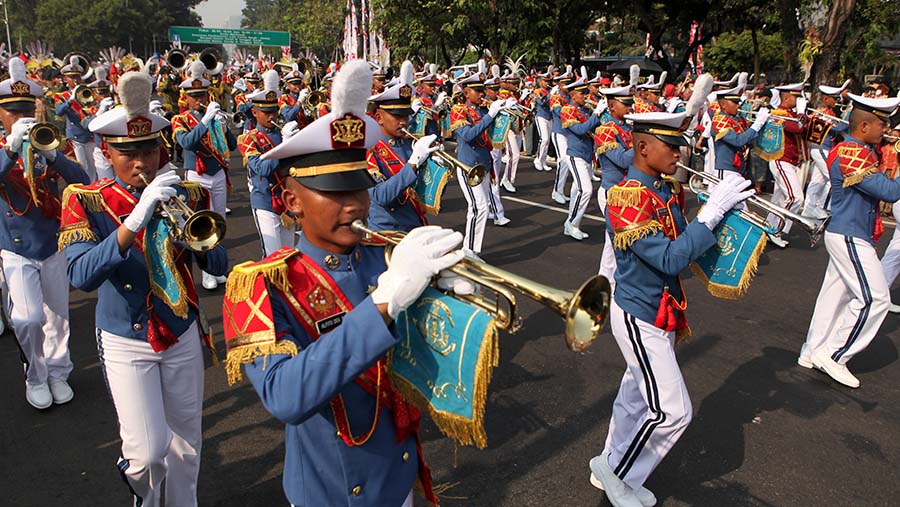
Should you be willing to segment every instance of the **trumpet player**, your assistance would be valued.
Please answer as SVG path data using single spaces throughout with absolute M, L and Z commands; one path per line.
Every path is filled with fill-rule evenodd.
M 557 170 L 550 198 L 559 204 L 565 204 L 569 201 L 565 193 L 565 185 L 569 175 L 566 139 L 561 123 L 560 114 L 563 106 L 571 104 L 571 100 L 565 87 L 573 81 L 572 69 L 569 65 L 566 72 L 554 77 L 555 84 L 550 97 L 549 102 L 552 118 L 552 124 L 551 133 L 557 158 Z
M 890 304 L 889 288 L 875 246 L 884 229 L 878 209 L 879 201 L 896 202 L 900 199 L 900 181 L 888 179 L 880 170 L 876 148 L 889 128 L 889 121 L 900 103 L 899 98 L 871 98 L 849 94 L 853 107 L 849 119 L 849 136 L 832 148 L 828 159 L 832 190 L 832 218 L 827 227 L 824 238 L 829 260 L 805 342 L 801 348 L 798 364 L 806 368 L 818 368 L 837 382 L 852 388 L 859 388 L 859 381 L 847 367 L 847 363 L 866 348 L 876 335 L 888 311 Z
M 87 127 L 94 117 L 113 107 L 114 103 L 111 90 L 112 83 L 107 80 L 107 70 L 103 67 L 97 67 L 94 73 L 97 79 L 87 85 L 92 92 L 93 104 L 85 109 L 86 116 L 82 123 L 83 127 Z M 101 145 L 101 141 L 97 135 L 92 135 L 93 142 L 92 155 L 92 159 L 93 165 L 96 170 L 97 179 L 110 178 L 114 178 L 115 175 L 110 164 L 106 159 L 102 152 Z
M 548 68 L 548 72 L 536 75 L 538 86 L 536 86 L 533 93 L 535 104 L 535 124 L 539 139 L 537 151 L 534 161 L 535 168 L 539 171 L 548 171 L 552 170 L 547 166 L 547 160 L 551 138 L 551 134 L 552 116 L 549 103 L 550 91 L 551 68 Z
M 169 222 L 156 211 L 160 204 L 171 199 L 182 199 L 192 209 L 207 208 L 210 194 L 197 183 L 182 183 L 170 165 L 161 161 L 160 131 L 170 122 L 149 111 L 151 77 L 141 72 L 127 72 L 119 78 L 118 90 L 123 106 L 104 113 L 93 120 L 89 128 L 103 137 L 106 154 L 116 173 L 116 180 L 102 180 L 90 185 L 71 185 L 66 191 L 59 246 L 66 256 L 70 281 L 78 290 L 98 291 L 96 310 L 97 343 L 102 369 L 116 412 L 122 447 L 116 465 L 134 498 L 135 505 L 158 506 L 163 492 L 161 486 L 165 481 L 166 505 L 197 505 L 197 481 L 201 457 L 203 386 L 203 343 L 213 351 L 209 328 L 202 313 L 192 275 L 192 264 L 195 259 L 203 271 L 222 276 L 228 267 L 225 249 L 221 245 L 204 252 L 189 251 L 181 241 L 172 239 Z
M 608 194 L 609 226 L 613 233 L 617 266 L 615 276 L 617 282 L 610 310 L 610 322 L 614 338 L 627 364 L 614 405 L 607 438 L 602 453 L 590 460 L 591 484 L 603 489 L 614 507 L 638 507 L 656 505 L 656 497 L 643 484 L 684 432 L 692 417 L 691 401 L 674 352 L 676 338 L 690 335 L 685 315 L 686 301 L 678 274 L 717 243 L 712 231 L 727 211 L 754 194 L 749 181 L 732 174 L 716 186 L 699 215 L 689 223 L 684 216 L 681 185 L 671 179 L 680 158 L 680 147 L 689 145 L 683 130 L 686 113 L 645 113 L 626 116 L 633 122 L 634 162 L 628 169 L 626 179 L 610 189 Z
M 725 172 L 736 172 L 740 174 L 746 174 L 748 170 L 746 166 L 749 159 L 749 150 L 751 145 L 768 120 L 771 112 L 766 108 L 762 108 L 757 111 L 754 122 L 748 126 L 746 120 L 737 114 L 746 83 L 742 83 L 732 88 L 714 91 L 718 111 L 714 113 L 711 120 L 710 135 L 713 140 L 714 152 L 714 167 L 720 179 L 724 177 Z
M 56 114 L 66 118 L 66 138 L 72 141 L 76 159 L 92 181 L 97 179 L 96 169 L 93 164 L 93 138 L 88 129 L 81 123 L 88 115 L 79 101 L 75 91 L 82 84 L 83 76 L 87 70 L 80 64 L 77 56 L 72 56 L 69 62 L 60 69 L 67 88 L 66 90 L 54 96 Z
M 830 149 L 839 142 L 843 134 L 847 133 L 848 123 L 833 120 L 840 117 L 835 108 L 839 99 L 849 85 L 849 79 L 840 87 L 819 85 L 821 101 L 819 107 L 815 111 L 819 113 L 819 117 L 824 119 L 829 126 L 821 144 L 809 144 L 810 155 L 813 165 L 809 183 L 807 187 L 803 216 L 819 219 L 827 218 L 828 214 L 825 209 L 828 195 L 830 191 L 830 182 L 827 161 Z
M 408 231 L 427 224 L 424 210 L 413 187 L 430 154 L 439 149 L 436 135 L 425 135 L 414 141 L 404 134 L 413 110 L 411 106 L 413 99 L 413 64 L 405 60 L 401 66 L 398 83 L 386 89 L 383 93 L 370 97 L 369 101 L 375 105 L 374 119 L 380 127 L 380 132 L 372 135 L 376 142 L 368 151 L 367 160 L 369 172 L 377 183 L 368 190 L 370 200 L 369 227 L 375 230 L 389 230 Z
M 409 126 L 409 130 L 441 138 L 441 133 L 439 112 L 446 107 L 447 92 L 436 92 L 437 81 L 435 64 L 431 64 L 425 74 L 415 80 L 416 88 L 411 107 L 412 112 Z M 431 113 L 418 114 L 421 107 L 425 107 Z M 424 129 L 415 123 L 425 121 Z
M 293 121 L 286 124 L 284 133 L 275 123 L 279 116 L 278 105 L 281 93 L 278 88 L 279 78 L 277 71 L 271 69 L 263 75 L 264 86 L 247 96 L 252 105 L 251 111 L 257 127 L 238 137 L 238 148 L 242 155 L 247 169 L 248 184 L 250 192 L 250 203 L 254 220 L 260 239 L 264 258 L 285 246 L 291 247 L 295 244 L 293 221 L 286 213 L 281 196 L 284 180 L 277 172 L 277 162 L 262 160 L 261 156 L 282 142 L 284 136 L 290 136 L 297 132 L 297 122 Z
M 299 71 L 299 67 L 296 63 L 292 65 L 292 70 L 284 76 L 284 81 L 287 91 L 279 97 L 278 105 L 281 116 L 288 122 L 295 121 L 298 129 L 302 129 L 312 121 L 304 109 L 303 104 L 310 92 L 309 87 L 306 86 L 303 78 L 303 74 Z
M 255 126 L 254 120 L 250 112 L 252 108 L 252 104 L 248 97 L 248 95 L 256 91 L 262 82 L 262 78 L 256 70 L 250 69 L 242 78 L 246 87 L 246 91 L 241 94 L 235 95 L 234 99 L 235 105 L 235 112 L 243 115 L 245 119 L 243 123 L 243 132 L 245 133 L 254 128 Z
M 504 226 L 511 221 L 505 217 L 505 212 L 500 195 L 500 184 L 502 180 L 503 158 L 503 149 L 512 130 L 512 125 L 515 121 L 515 117 L 510 116 L 510 125 L 507 129 L 502 144 L 495 144 L 492 139 L 490 155 L 491 159 L 488 200 L 489 204 L 489 219 L 493 219 L 495 225 Z M 496 64 L 491 67 L 492 77 L 484 81 L 485 104 L 490 104 L 494 102 L 506 103 L 507 99 L 501 98 L 500 93 L 500 67 Z
M 413 507 L 413 485 L 418 482 L 427 501 L 436 504 L 429 471 L 422 453 L 418 432 L 420 412 L 396 391 L 386 369 L 386 354 L 400 339 L 392 324 L 401 311 L 413 304 L 435 275 L 462 259 L 460 234 L 433 226 L 414 229 L 393 251 L 390 267 L 386 267 L 383 247 L 361 245 L 362 236 L 349 226 L 356 220 L 364 220 L 370 210 L 368 189 L 376 183 L 367 169 L 365 153 L 374 146 L 378 125 L 366 113 L 372 73 L 366 61 L 350 60 L 335 74 L 332 110 L 262 157 L 276 162 L 286 178 L 285 206 L 301 220 L 302 233 L 296 250 L 284 248 L 260 262 L 237 265 L 229 279 L 223 311 L 232 318 L 225 325 L 228 380 L 232 384 L 248 377 L 267 410 L 285 424 L 284 493 L 293 505 L 344 505 L 348 504 Z M 282 283 L 273 283 L 277 272 L 287 273 Z
M 8 304 L 7 313 L 25 364 L 25 399 L 38 410 L 70 401 L 75 395 L 66 381 L 73 367 L 69 354 L 69 294 L 65 276 L 65 258 L 57 252 L 55 238 L 60 228 L 59 219 L 61 209 L 57 181 L 58 176 L 70 183 L 88 183 L 89 179 L 84 170 L 58 150 L 44 150 L 33 153 L 32 164 L 26 167 L 24 145 L 35 122 L 34 117 L 36 100 L 43 95 L 42 87 L 27 78 L 23 61 L 16 56 L 9 60 L 9 78 L 0 83 L 0 120 L 6 133 L 0 141 L 0 213 L 4 217 L 0 222 L 0 262 L 8 288 L 3 304 Z
M 183 149 L 184 165 L 186 180 L 197 182 L 210 193 L 211 209 L 222 216 L 226 216 L 226 203 L 229 184 L 228 177 L 228 162 L 231 151 L 237 148 L 236 138 L 228 129 L 219 104 L 215 102 L 209 102 L 208 88 L 209 82 L 203 75 L 205 68 L 202 62 L 196 61 L 190 65 L 187 78 L 179 85 L 184 91 L 189 110 L 172 118 L 173 135 L 178 143 Z M 208 290 L 214 290 L 226 279 L 224 275 L 214 276 L 204 271 L 202 275 L 202 286 Z

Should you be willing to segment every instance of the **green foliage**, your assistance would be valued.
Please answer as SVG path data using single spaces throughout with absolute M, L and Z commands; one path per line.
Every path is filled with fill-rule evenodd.
M 328 59 L 333 57 L 337 48 L 341 45 L 343 34 L 343 22 L 345 11 L 345 2 L 338 0 L 306 0 L 299 2 L 295 0 L 247 0 L 243 12 L 242 28 L 287 31 L 291 33 L 294 49 L 311 50 L 321 58 Z
M 729 76 L 739 71 L 747 71 L 753 68 L 753 48 L 750 30 L 745 30 L 739 33 L 726 32 L 718 36 L 715 43 L 704 47 L 704 66 L 710 72 L 722 76 Z M 760 67 L 763 72 L 769 71 L 783 62 L 784 48 L 780 34 L 768 34 L 758 33 Z

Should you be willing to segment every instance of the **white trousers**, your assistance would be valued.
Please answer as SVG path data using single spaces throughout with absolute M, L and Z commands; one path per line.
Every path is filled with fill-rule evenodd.
M 92 183 L 97 180 L 97 172 L 94 166 L 94 142 L 80 143 L 73 140 L 72 142 L 74 149 L 76 159 L 86 173 Z
M 264 257 L 270 255 L 283 246 L 288 246 L 293 247 L 295 242 L 295 236 L 293 231 L 284 227 L 278 214 L 267 210 L 258 210 L 253 210 L 253 215 L 264 253 Z
M 900 271 L 900 227 L 895 227 L 891 240 L 881 260 L 882 267 L 888 288 L 892 285 Z M 896 201 L 892 207 L 892 214 L 896 222 L 900 224 L 900 201 Z
M 26 381 L 32 384 L 47 383 L 50 377 L 61 380 L 66 380 L 73 368 L 69 353 L 69 288 L 66 273 L 67 266 L 64 253 L 59 252 L 41 261 L 26 258 L 6 250 L 0 252 L 2 266 L 8 289 L 8 305 L 7 314 L 17 340 L 25 367 Z
M 185 179 L 188 181 L 196 182 L 209 191 L 210 195 L 210 209 L 224 217 L 226 216 L 227 194 L 227 179 L 224 169 L 213 175 L 205 174 L 201 175 L 192 169 L 185 172 Z
M 616 262 L 613 243 L 612 234 L 609 230 L 609 219 L 606 207 L 607 201 L 607 192 L 605 188 L 600 187 L 597 194 L 599 206 L 606 220 L 606 230 L 604 234 L 604 244 L 600 263 L 599 274 L 607 278 L 610 284 L 611 292 L 614 295 L 615 281 Z
M 117 413 L 122 444 L 122 456 L 117 466 L 133 493 L 143 501 L 142 506 L 154 507 L 160 505 L 161 485 L 165 479 L 166 506 L 196 506 L 202 435 L 201 421 L 204 387 L 204 367 L 201 342 L 195 322 L 167 351 L 156 353 L 147 342 L 117 336 L 100 330 L 98 334 L 98 349 L 104 373 Z
M 844 365 L 855 355 L 865 349 L 874 338 L 887 314 L 890 303 L 890 297 L 887 283 L 875 249 L 870 243 L 862 239 L 826 232 L 823 239 L 830 258 L 821 289 L 819 293 L 806 340 L 801 349 L 801 356 L 807 357 L 824 348 L 834 361 Z
M 614 338 L 627 364 L 613 408 L 605 449 L 609 454 L 609 465 L 618 477 L 635 490 L 641 486 L 674 445 L 686 429 L 692 417 L 692 404 L 674 352 L 675 333 L 664 331 L 623 311 L 613 300 L 611 304 L 610 321 Z
M 568 157 L 568 165 L 572 174 L 573 180 L 573 184 L 570 190 L 569 212 L 567 221 L 575 227 L 579 227 L 590 200 L 593 193 L 592 181 L 591 177 L 592 173 L 592 168 L 589 162 L 577 157 Z
M 552 120 L 540 117 L 535 117 L 535 124 L 537 132 L 539 136 L 539 143 L 536 157 L 536 161 L 542 169 L 546 168 L 548 152 L 551 140 L 551 121 Z
M 809 183 L 807 187 L 805 203 L 808 205 L 806 211 L 813 209 L 824 209 L 831 186 L 827 164 L 828 151 L 817 147 L 811 147 L 810 153 L 813 164 Z
M 498 219 L 505 216 L 503 205 L 500 196 L 500 185 L 503 165 L 502 163 L 503 149 L 492 149 L 491 154 L 492 164 L 495 177 L 489 179 L 488 198 L 489 211 L 488 218 L 494 219 Z
M 516 179 L 517 170 L 520 159 L 521 151 L 521 134 L 510 132 L 507 137 L 505 147 L 508 157 L 503 176 L 503 178 L 508 180 L 514 184 Z
M 463 248 L 476 253 L 481 253 L 484 232 L 489 210 L 489 196 L 491 192 L 489 175 L 485 177 L 480 185 L 472 187 L 467 184 L 465 175 L 458 167 L 457 172 L 457 181 L 467 202 L 466 227 Z
M 110 163 L 103 154 L 101 148 L 95 145 L 93 149 L 93 154 L 92 156 L 94 165 L 96 172 L 97 179 L 110 178 L 115 178 L 115 174 L 114 169 Z
M 772 202 L 777 205 L 787 209 L 792 212 L 797 213 L 802 206 L 804 201 L 803 190 L 803 185 L 799 177 L 798 172 L 799 168 L 792 164 L 778 160 L 769 162 L 769 168 L 775 182 L 775 188 L 772 198 Z M 773 214 L 769 214 L 767 221 L 770 225 L 777 226 L 780 221 Z M 783 229 L 785 235 L 789 232 L 793 222 L 790 220 L 786 220 Z
M 557 155 L 557 171 L 553 189 L 561 194 L 565 194 L 564 189 L 569 174 L 567 148 L 567 141 L 564 135 L 560 134 L 552 134 Z

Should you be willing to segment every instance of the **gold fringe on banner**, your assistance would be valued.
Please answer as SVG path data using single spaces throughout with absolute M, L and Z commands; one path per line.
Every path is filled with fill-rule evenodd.
M 733 286 L 715 283 L 710 281 L 706 274 L 697 263 L 691 263 L 691 272 L 698 277 L 712 296 L 723 299 L 735 300 L 743 298 L 749 289 L 750 283 L 757 274 L 759 258 L 765 250 L 767 243 L 767 235 L 762 234 L 745 266 L 739 282 L 737 286 Z

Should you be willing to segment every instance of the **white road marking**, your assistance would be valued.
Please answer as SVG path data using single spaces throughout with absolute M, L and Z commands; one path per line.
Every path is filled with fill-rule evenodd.
M 520 198 L 504 195 L 500 198 L 507 200 L 548 210 L 554 211 L 565 214 L 569 213 L 568 208 L 560 208 Z M 599 222 L 604 223 L 606 222 L 605 218 L 598 216 L 589 214 L 585 214 L 584 217 L 585 218 Z

